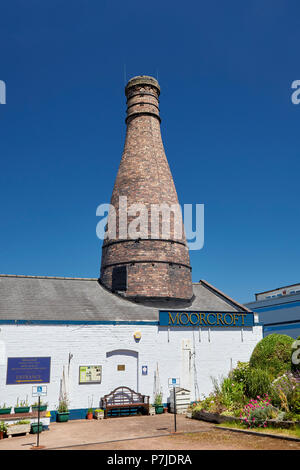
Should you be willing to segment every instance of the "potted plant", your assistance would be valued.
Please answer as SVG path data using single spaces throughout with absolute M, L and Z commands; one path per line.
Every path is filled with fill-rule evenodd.
M 154 402 L 155 410 L 156 414 L 162 414 L 164 412 L 164 408 L 162 402 L 162 393 L 157 393 L 159 394 L 156 394 Z
M 95 418 L 99 420 L 100 419 L 104 419 L 104 410 L 102 409 L 96 409 L 95 412 Z
M 22 401 L 21 400 L 19 404 L 19 398 L 17 398 L 17 403 L 15 407 L 14 408 L 14 412 L 17 413 L 28 413 L 30 409 L 30 405 L 28 403 L 28 397 L 26 397 L 26 400 Z
M 69 419 L 69 413 L 68 402 L 66 399 L 62 399 L 59 401 L 59 405 L 57 411 L 57 421 L 60 422 L 67 422 Z
M 92 420 L 93 418 L 93 412 L 94 412 L 93 408 L 89 408 L 87 412 L 87 418 L 88 420 Z
M 35 423 L 31 423 L 31 433 L 33 434 L 37 434 L 38 432 L 41 433 L 43 429 L 43 425 L 40 421 L 40 423 L 36 422 Z
M 10 414 L 11 412 L 11 407 L 7 407 L 5 403 L 4 403 L 0 409 L 0 414 Z
M 4 435 L 7 431 L 7 426 L 4 421 L 0 421 L 0 440 L 4 438 Z
M 36 402 L 31 405 L 32 411 L 38 411 L 39 408 L 41 412 L 42 411 L 46 411 L 47 409 L 48 403 L 42 403 L 44 402 L 40 401 L 40 408 L 38 402 L 38 401 Z
M 192 411 L 193 413 L 192 405 L 190 404 L 187 409 L 186 416 L 188 418 L 192 418 Z

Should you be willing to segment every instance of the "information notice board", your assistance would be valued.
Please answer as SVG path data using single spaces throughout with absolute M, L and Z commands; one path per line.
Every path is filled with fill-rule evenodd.
M 102 366 L 98 365 L 92 365 L 90 366 L 80 366 L 79 369 L 79 384 L 82 384 L 101 383 L 102 375 Z

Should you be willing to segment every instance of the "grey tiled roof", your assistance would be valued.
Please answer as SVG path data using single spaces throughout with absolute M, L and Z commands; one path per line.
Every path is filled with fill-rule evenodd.
M 159 307 L 147 306 L 129 301 L 107 291 L 100 285 L 97 279 L 59 278 L 27 276 L 0 275 L 0 320 L 50 320 L 55 321 L 59 320 L 76 321 L 158 321 Z M 174 310 L 232 311 L 247 310 L 245 306 L 241 306 L 221 293 L 204 281 L 193 285 L 195 299 L 189 308 L 174 308 Z M 161 307 L 166 311 L 166 303 Z

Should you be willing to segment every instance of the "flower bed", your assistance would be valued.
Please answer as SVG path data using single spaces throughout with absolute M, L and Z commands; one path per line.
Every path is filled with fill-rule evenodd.
M 192 412 L 192 419 L 196 419 L 217 424 L 228 423 L 238 423 L 243 424 L 246 429 L 248 426 L 245 424 L 243 419 L 233 416 L 227 416 L 217 413 L 211 413 L 204 410 L 200 410 Z M 266 427 L 276 428 L 291 429 L 297 427 L 295 426 L 300 426 L 300 422 L 290 421 L 279 421 L 275 419 L 266 419 Z

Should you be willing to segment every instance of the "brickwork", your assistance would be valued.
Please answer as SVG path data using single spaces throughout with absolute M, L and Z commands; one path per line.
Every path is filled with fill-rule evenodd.
M 159 233 L 156 241 L 151 238 L 151 208 L 153 204 L 166 204 L 170 207 L 178 202 L 177 194 L 164 149 L 160 131 L 159 100 L 160 88 L 158 83 L 153 77 L 141 77 L 131 79 L 124 90 L 127 97 L 127 130 L 124 149 L 112 195 L 111 202 L 116 211 L 117 221 L 121 211 L 119 204 L 119 196 L 127 196 L 127 208 L 133 204 L 144 203 L 148 211 L 148 227 L 141 233 L 140 240 L 132 240 L 127 235 L 122 234 L 118 222 L 116 228 L 116 239 L 107 239 L 103 242 L 101 273 L 101 281 L 108 289 L 112 290 L 112 267 L 127 264 L 127 289 L 124 295 L 129 298 L 166 298 L 184 300 L 190 300 L 193 296 L 189 255 L 185 237 L 183 229 L 181 238 L 176 237 L 173 213 L 170 217 L 170 232 L 167 238 L 163 237 L 161 216 L 159 220 Z M 132 216 L 128 215 L 127 226 L 140 214 L 139 213 Z M 182 218 L 178 221 L 182 225 Z

